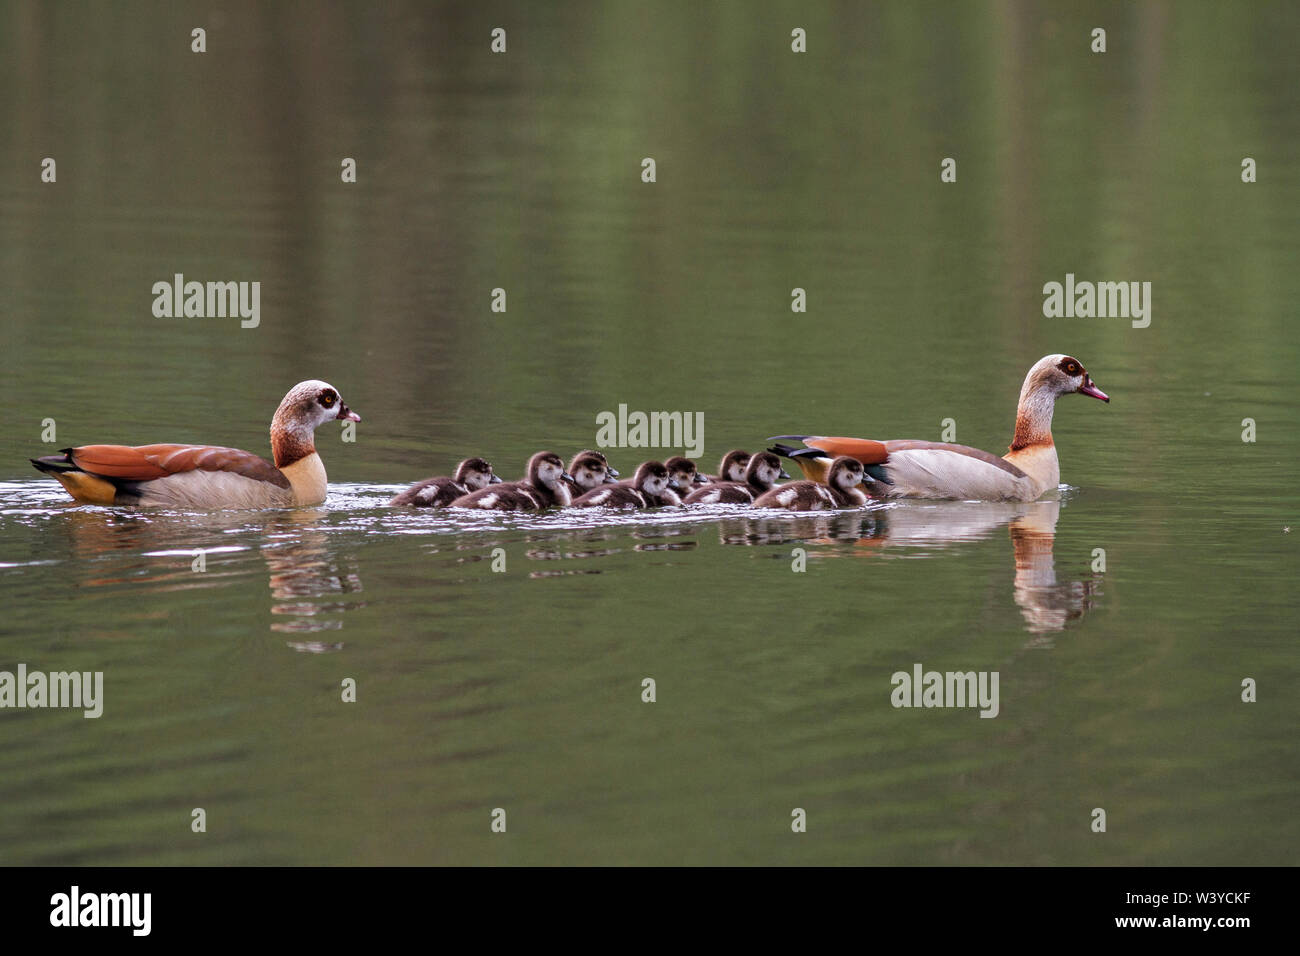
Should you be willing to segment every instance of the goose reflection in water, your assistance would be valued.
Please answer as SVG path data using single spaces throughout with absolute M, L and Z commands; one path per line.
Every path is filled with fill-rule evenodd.
M 363 600 L 339 600 L 340 596 L 361 593 L 363 587 L 355 560 L 349 556 L 341 556 L 329 547 L 329 536 L 318 527 L 327 514 L 322 508 L 281 513 L 277 520 L 266 527 L 261 552 L 269 571 L 269 582 L 272 600 L 270 630 L 298 634 L 307 634 L 343 628 L 343 620 L 333 615 L 366 606 Z M 304 639 L 286 642 L 295 650 L 312 653 L 324 653 L 343 649 L 343 642 Z
M 354 557 L 342 556 L 330 547 L 330 538 L 320 527 L 329 512 L 316 508 L 250 514 L 246 512 L 178 513 L 112 513 L 70 511 L 66 516 L 71 554 L 85 571 L 80 587 L 131 587 L 148 593 L 224 587 L 240 576 L 256 573 L 257 564 L 248 561 L 248 553 L 257 547 L 265 563 L 272 600 L 270 630 L 298 634 L 341 629 L 339 613 L 364 606 L 363 601 L 339 599 L 364 590 Z M 287 642 L 297 651 L 320 652 L 342 649 L 343 643 L 299 640 Z M 166 610 L 141 611 L 145 617 L 166 616 Z M 250 547 L 249 539 L 255 537 L 260 543 Z
M 71 557 L 84 574 L 78 585 L 82 587 L 109 587 L 126 585 L 148 591 L 171 591 L 221 587 L 250 569 L 237 555 L 250 549 L 246 545 L 233 543 L 227 533 L 247 526 L 247 517 L 207 516 L 197 519 L 191 515 L 126 511 L 108 513 L 69 508 L 58 526 L 67 530 Z
M 892 548 L 946 547 L 986 539 L 999 527 L 1007 525 L 1014 553 L 1013 597 L 1025 621 L 1026 631 L 1039 636 L 1061 631 L 1090 611 L 1101 592 L 1099 574 L 1084 580 L 1058 581 L 1054 563 L 1054 539 L 1061 506 L 1059 499 L 1024 503 L 1002 502 L 909 502 L 864 512 L 815 513 L 791 518 L 784 516 L 746 518 L 722 521 L 719 532 L 722 543 L 745 545 L 809 542 L 852 541 L 858 546 L 880 554 Z M 1038 637 L 1029 646 L 1050 646 L 1050 638 Z

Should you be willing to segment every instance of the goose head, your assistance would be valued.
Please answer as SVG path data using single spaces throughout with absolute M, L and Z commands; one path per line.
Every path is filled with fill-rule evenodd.
M 703 476 L 699 474 L 696 464 L 691 459 L 680 456 L 670 457 L 664 464 L 670 477 L 669 486 L 676 490 L 689 491 L 695 486 L 704 482 Z
M 584 491 L 592 490 L 604 483 L 612 483 L 616 481 L 618 474 L 609 464 L 605 456 L 597 451 L 585 450 L 574 456 L 567 469 L 576 487 Z
M 767 489 L 773 487 L 779 479 L 791 477 L 782 469 L 780 460 L 777 455 L 769 452 L 762 452 L 750 457 L 745 469 L 744 477 L 746 482 L 752 486 Z
M 720 461 L 718 472 L 718 477 L 722 481 L 744 482 L 746 469 L 751 457 L 747 451 L 735 449 L 726 453 Z
M 314 432 L 318 426 L 332 420 L 360 422 L 361 418 L 344 403 L 338 390 L 322 380 L 307 380 L 297 384 L 285 395 L 272 420 L 271 431 L 272 446 L 277 467 L 284 467 L 314 452 Z
M 657 461 L 645 461 L 638 466 L 634 479 L 634 485 L 640 491 L 652 496 L 662 496 L 670 486 L 671 480 L 669 469 L 663 464 Z
M 1108 403 L 1110 398 L 1095 385 L 1081 362 L 1071 356 L 1057 353 L 1045 356 L 1030 369 L 1023 384 L 1019 400 L 1015 430 L 1011 451 L 1015 453 L 1034 446 L 1044 447 L 1052 445 L 1051 428 L 1055 402 L 1060 396 L 1075 393 L 1086 395 Z
M 1051 395 L 1052 400 L 1062 395 L 1078 393 L 1109 403 L 1109 397 L 1095 385 L 1081 362 L 1071 356 L 1057 353 L 1043 357 L 1030 369 L 1022 388 L 1021 401 L 1031 394 Z
M 470 491 L 478 490 L 492 483 L 499 483 L 503 480 L 493 472 L 492 465 L 482 458 L 470 458 L 460 462 L 455 472 L 454 479 Z
M 845 456 L 840 456 L 833 461 L 829 470 L 827 482 L 830 486 L 837 488 L 843 491 L 850 491 L 862 483 L 864 476 L 864 466 L 855 459 Z
M 561 482 L 572 482 L 572 477 L 565 471 L 563 461 L 554 452 L 542 451 L 534 454 L 528 462 L 527 475 L 527 482 L 537 488 L 545 488 L 554 491 L 559 487 Z

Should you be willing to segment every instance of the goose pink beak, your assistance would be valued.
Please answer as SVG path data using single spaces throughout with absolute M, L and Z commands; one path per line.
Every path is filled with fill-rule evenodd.
M 335 419 L 357 422 L 361 422 L 361 417 L 349 408 L 346 404 L 341 403 Z
M 1095 385 L 1089 377 L 1085 381 L 1077 390 L 1081 394 L 1101 400 L 1107 403 L 1109 402 L 1109 397 Z

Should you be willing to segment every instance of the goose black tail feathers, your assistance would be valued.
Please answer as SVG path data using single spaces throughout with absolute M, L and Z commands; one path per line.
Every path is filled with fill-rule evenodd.
M 71 460 L 72 448 L 61 449 L 59 455 L 51 455 L 29 460 L 40 471 L 51 474 L 56 474 L 80 470 Z
M 767 451 L 782 457 L 793 459 L 800 457 L 825 457 L 825 453 L 817 449 L 811 448 L 795 448 L 791 446 L 778 443 L 767 449 Z M 786 438 L 792 438 L 796 436 L 776 436 Z

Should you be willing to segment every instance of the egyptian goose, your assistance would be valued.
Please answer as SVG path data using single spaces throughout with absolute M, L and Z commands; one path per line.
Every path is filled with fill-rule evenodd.
M 855 459 L 845 456 L 835 458 L 829 467 L 828 480 L 825 485 L 809 480 L 794 481 L 766 491 L 754 501 L 754 508 L 778 508 L 793 511 L 831 510 L 865 506 L 868 497 L 857 487 L 862 483 L 864 475 L 863 465 Z
M 668 470 L 669 480 L 667 488 L 663 491 L 649 496 L 648 505 L 652 507 L 681 506 L 685 495 L 695 487 L 705 482 L 704 477 L 699 474 L 695 464 L 691 459 L 680 456 L 674 456 L 666 461 L 663 466 Z M 635 479 L 618 482 L 621 486 L 633 488 L 637 487 Z
M 139 505 L 199 509 L 244 509 L 319 505 L 326 500 L 327 484 L 326 472 L 314 445 L 314 430 L 329 419 L 359 422 L 361 417 L 347 407 L 336 389 L 321 380 L 307 380 L 291 388 L 274 415 L 270 430 L 274 464 L 250 452 L 224 447 L 203 445 L 157 444 L 142 446 L 90 445 L 60 450 L 61 454 L 31 460 L 37 468 L 59 480 L 76 501 L 101 505 Z
M 707 483 L 708 479 L 698 471 L 696 463 L 691 459 L 681 456 L 673 456 L 664 463 L 669 472 L 670 477 L 676 484 L 673 489 L 683 496 L 698 487 Z
M 493 473 L 491 464 L 481 458 L 470 458 L 460 462 L 453 477 L 441 476 L 428 478 L 413 484 L 389 502 L 389 506 L 408 506 L 444 508 L 457 498 L 495 483 L 501 483 L 502 479 Z
M 669 487 L 672 479 L 666 465 L 656 461 L 646 461 L 639 465 L 630 484 L 621 482 L 590 490 L 573 501 L 574 507 L 641 508 L 653 507 L 662 503 L 663 496 L 670 495 L 680 503 Z
M 489 510 L 513 510 L 530 511 L 553 507 L 567 507 L 572 499 L 568 486 L 572 480 L 559 456 L 551 452 L 543 451 L 534 454 L 528 462 L 526 478 L 520 481 L 499 484 L 480 489 L 453 500 L 450 507 Z
M 575 455 L 568 465 L 567 472 L 572 478 L 573 483 L 580 493 L 588 491 L 607 483 L 614 483 L 620 474 L 611 466 L 603 453 L 592 450 L 584 450 Z
M 720 462 L 717 475 L 704 475 L 704 482 L 709 483 L 732 482 L 743 482 L 745 470 L 751 457 L 748 452 L 738 449 L 733 449 L 725 454 Z
M 846 455 L 864 463 L 868 490 L 872 496 L 975 500 L 1031 501 L 1056 488 L 1060 481 L 1058 458 L 1050 430 L 1056 398 L 1076 392 L 1109 403 L 1109 397 L 1096 386 L 1079 360 L 1066 355 L 1053 354 L 1040 359 L 1028 372 L 1020 393 L 1014 437 L 1008 453 L 1002 457 L 963 445 L 915 440 L 878 441 L 854 438 L 786 435 L 774 439 L 798 439 L 809 447 L 797 450 L 780 444 L 770 450 L 796 460 L 808 478 L 823 482 L 833 456 Z
M 778 456 L 770 452 L 761 452 L 750 457 L 744 473 L 745 482 L 712 482 L 690 493 L 685 499 L 684 504 L 752 504 L 755 499 L 773 487 L 779 478 L 789 478 L 782 468 Z

